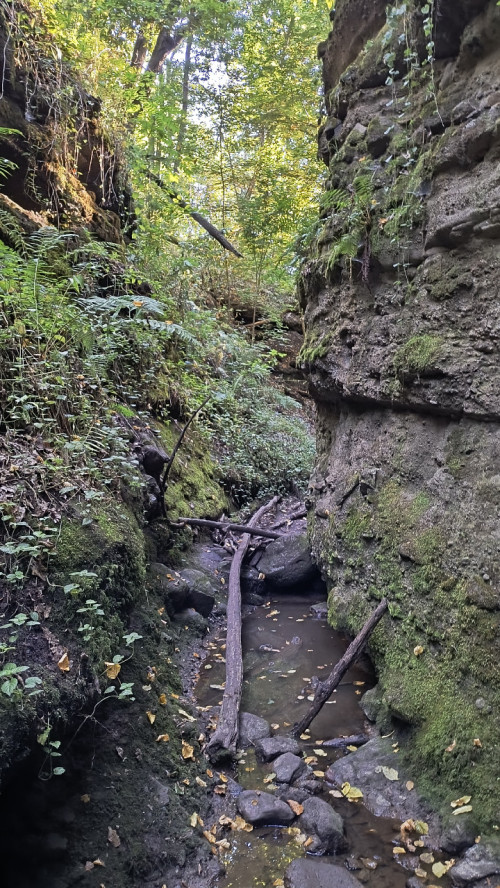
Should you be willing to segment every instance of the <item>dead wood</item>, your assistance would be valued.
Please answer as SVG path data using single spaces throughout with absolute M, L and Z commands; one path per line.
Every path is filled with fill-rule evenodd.
M 302 518 L 307 516 L 307 511 L 305 507 L 301 507 L 300 509 L 283 518 L 276 522 L 272 526 L 274 530 L 288 523 Z
M 222 521 L 215 521 L 206 519 L 188 518 L 180 517 L 176 523 L 224 530 L 224 532 L 233 531 L 246 533 L 255 536 L 259 536 L 268 539 L 276 539 L 281 538 L 285 535 L 271 530 L 267 530 L 249 525 L 243 525 Z
M 241 567 L 250 542 L 250 534 L 245 532 L 231 563 L 228 587 L 226 651 L 226 677 L 225 688 L 217 727 L 207 747 L 207 753 L 212 761 L 235 757 L 238 739 L 238 724 L 243 678 L 243 669 L 241 631 L 241 598 L 240 575 Z M 274 497 L 270 502 L 260 508 L 250 520 L 250 526 L 256 525 L 262 516 L 279 501 L 279 497 Z
M 162 516 L 166 518 L 165 494 L 169 475 L 176 455 L 182 443 L 184 437 L 190 425 L 210 399 L 211 396 L 208 396 L 197 409 L 188 420 L 184 426 L 174 447 L 170 456 L 166 462 L 162 475 L 159 482 L 160 494 L 160 504 Z
M 218 229 L 208 220 L 198 212 L 190 208 L 185 200 L 158 176 L 150 170 L 144 169 L 143 171 L 145 176 L 167 194 L 170 199 L 180 208 L 184 210 L 195 221 L 213 238 L 219 242 L 224 249 L 234 254 L 239 258 L 243 258 L 242 254 L 238 251 L 219 229 Z
M 369 741 L 369 736 L 365 734 L 361 734 L 357 735 L 353 735 L 344 737 L 340 737 L 324 741 L 322 746 L 330 748 L 343 748 L 349 746 L 359 746 L 363 745 Z
M 373 630 L 381 619 L 388 607 L 388 600 L 384 598 L 379 604 L 356 637 L 351 643 L 344 654 L 325 681 L 320 681 L 316 688 L 313 701 L 309 709 L 299 723 L 294 726 L 291 733 L 298 736 L 306 730 L 339 684 L 344 675 L 363 650 Z

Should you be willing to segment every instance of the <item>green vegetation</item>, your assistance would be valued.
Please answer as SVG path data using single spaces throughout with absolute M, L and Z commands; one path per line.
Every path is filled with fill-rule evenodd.
M 397 375 L 401 376 L 422 374 L 431 367 L 433 362 L 437 357 L 441 348 L 443 341 L 441 337 L 430 334 L 416 334 L 409 339 L 406 343 L 398 348 L 393 359 L 393 366 Z

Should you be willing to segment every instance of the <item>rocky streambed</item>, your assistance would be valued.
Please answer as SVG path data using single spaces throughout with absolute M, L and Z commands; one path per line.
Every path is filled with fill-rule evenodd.
M 376 888 L 420 888 L 434 884 L 494 888 L 500 868 L 488 850 L 464 829 L 458 816 L 453 829 L 445 831 L 418 795 L 418 779 L 405 772 L 399 745 L 408 741 L 401 724 L 380 738 L 372 722 L 378 704 L 375 677 L 368 659 L 356 663 L 307 731 L 296 741 L 290 739 L 290 729 L 310 704 L 316 677 L 324 677 L 344 652 L 349 640 L 327 626 L 324 587 L 310 560 L 301 522 L 294 522 L 295 540 L 272 542 L 265 553 L 254 553 L 245 575 L 243 639 L 245 673 L 240 755 L 236 768 L 215 767 L 205 758 L 204 748 L 215 725 L 225 677 L 225 602 L 231 551 L 210 541 L 197 543 L 175 569 L 159 562 L 151 567 L 147 599 L 142 610 L 134 613 L 131 628 L 140 638 L 123 669 L 123 682 L 133 682 L 133 700 L 99 699 L 93 711 L 83 715 L 75 731 L 62 737 L 53 759 L 41 750 L 37 760 L 28 760 L 7 785 L 0 804 L 2 870 L 6 888 L 181 888 L 250 888 L 254 886 L 353 888 L 363 883 Z M 340 750 L 328 745 L 331 738 L 366 733 L 370 739 L 362 747 Z M 49 776 L 53 765 L 65 768 L 63 777 Z

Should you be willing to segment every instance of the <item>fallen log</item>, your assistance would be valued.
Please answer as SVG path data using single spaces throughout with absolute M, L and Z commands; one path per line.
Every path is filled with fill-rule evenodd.
M 241 631 L 241 598 L 240 575 L 241 567 L 250 542 L 250 533 L 245 533 L 242 538 L 231 564 L 228 587 L 226 648 L 226 677 L 225 688 L 217 727 L 207 746 L 207 753 L 213 762 L 235 757 L 238 739 L 238 722 L 243 680 L 243 669 Z M 258 523 L 262 515 L 278 502 L 279 497 L 274 497 L 270 502 L 259 509 L 249 522 L 251 528 Z
M 276 529 L 286 524 L 302 518 L 307 516 L 307 511 L 305 508 L 301 508 L 288 516 L 286 516 L 272 525 L 273 529 Z
M 242 532 L 248 534 L 262 537 L 268 539 L 276 539 L 281 538 L 284 534 L 269 530 L 265 530 L 261 528 L 254 527 L 250 524 L 246 525 L 235 524 L 228 522 L 203 519 L 179 517 L 177 524 L 183 524 L 219 529 L 225 532 L 230 531 Z
M 299 735 L 306 730 L 339 684 L 343 676 L 358 657 L 364 648 L 372 632 L 388 608 L 388 601 L 384 597 L 356 637 L 351 643 L 328 677 L 323 681 L 319 681 L 315 691 L 314 698 L 309 709 L 300 722 L 293 726 L 291 733 L 295 736 Z
M 359 746 L 363 745 L 369 741 L 369 736 L 365 734 L 360 734 L 343 737 L 340 737 L 324 741 L 322 745 L 323 747 L 334 748 L 334 749 L 347 747 L 348 746 Z

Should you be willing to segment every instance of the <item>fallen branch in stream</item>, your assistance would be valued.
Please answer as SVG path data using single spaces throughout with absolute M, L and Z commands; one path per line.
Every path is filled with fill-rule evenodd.
M 276 529 L 286 524 L 302 518 L 307 516 L 307 511 L 304 506 L 298 510 L 290 515 L 286 516 L 273 524 L 273 529 Z
M 324 741 L 322 746 L 335 749 L 350 746 L 359 746 L 363 745 L 369 741 L 370 737 L 365 734 L 360 734 L 358 735 L 353 735 L 344 737 L 340 737 Z
M 235 758 L 238 739 L 238 724 L 243 678 L 243 669 L 241 631 L 241 597 L 240 574 L 242 564 L 250 542 L 250 533 L 245 533 L 234 555 L 230 570 L 228 587 L 226 648 L 226 675 L 225 688 L 217 727 L 207 746 L 207 753 L 212 761 L 218 761 L 224 758 Z M 270 502 L 259 509 L 249 522 L 250 528 L 257 524 L 262 516 L 279 501 L 279 497 L 274 497 Z
M 326 680 L 319 682 L 316 688 L 313 701 L 309 709 L 300 722 L 292 728 L 291 735 L 299 735 L 305 731 L 322 708 L 325 703 L 340 683 L 341 679 L 363 650 L 372 632 L 388 608 L 388 601 L 384 597 L 356 637 L 351 643 Z
M 245 525 L 235 524 L 223 521 L 217 521 L 205 519 L 179 517 L 175 526 L 182 525 L 198 526 L 224 530 L 224 532 L 232 531 L 241 532 L 248 534 L 258 536 L 269 539 L 277 539 L 283 537 L 284 534 L 252 526 L 252 524 Z

